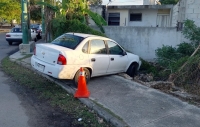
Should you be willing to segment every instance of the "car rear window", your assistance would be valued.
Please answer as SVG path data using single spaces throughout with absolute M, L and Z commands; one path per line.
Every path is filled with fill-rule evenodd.
M 57 45 L 72 49 L 75 49 L 80 42 L 83 42 L 81 41 L 85 38 L 79 36 L 67 34 L 63 34 L 65 35 L 62 35 L 57 38 L 53 41 L 50 43 Z
M 13 28 L 11 31 L 11 32 L 16 33 L 21 33 L 22 32 L 21 28 Z
M 31 24 L 30 27 L 30 28 L 34 29 L 35 27 L 35 29 L 39 28 L 39 25 L 35 24 Z

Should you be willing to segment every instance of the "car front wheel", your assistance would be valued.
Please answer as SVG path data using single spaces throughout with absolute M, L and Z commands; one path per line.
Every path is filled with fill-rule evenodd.
M 84 72 L 85 80 L 86 78 L 86 83 L 88 83 L 90 79 L 91 75 L 89 70 L 87 68 L 83 68 Z M 78 87 L 78 81 L 80 74 L 80 70 L 78 70 L 75 75 L 73 81 L 75 86 Z
M 126 73 L 131 77 L 134 78 L 134 77 L 137 73 L 137 69 L 138 65 L 137 63 L 132 63 L 129 67 Z

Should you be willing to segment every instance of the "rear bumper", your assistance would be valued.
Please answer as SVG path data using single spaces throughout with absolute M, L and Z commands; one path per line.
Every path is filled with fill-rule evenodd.
M 17 39 L 13 38 L 6 38 L 6 41 L 11 42 L 22 42 L 22 39 L 15 38 Z
M 75 74 L 77 70 L 75 66 L 74 68 L 74 65 L 65 65 L 51 64 L 44 62 L 38 59 L 33 55 L 31 58 L 31 66 L 35 69 L 45 74 L 53 77 L 59 79 L 73 79 Z

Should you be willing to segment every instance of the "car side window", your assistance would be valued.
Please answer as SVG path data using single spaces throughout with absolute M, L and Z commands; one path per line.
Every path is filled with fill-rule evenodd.
M 109 52 L 109 54 L 115 55 L 119 55 L 123 54 L 123 49 L 117 44 L 111 41 L 107 41 Z
M 88 53 L 88 50 L 89 42 L 88 42 L 83 46 L 82 51 L 84 53 Z
M 91 46 L 90 50 L 90 54 L 107 54 L 106 45 L 105 47 L 105 42 L 103 40 L 99 40 L 95 39 L 97 40 L 91 40 L 90 43 L 90 48 Z

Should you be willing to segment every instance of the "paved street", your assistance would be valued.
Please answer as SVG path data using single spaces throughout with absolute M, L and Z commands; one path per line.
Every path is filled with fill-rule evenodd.
M 28 118 L 26 114 L 26 110 L 21 106 L 21 102 L 16 94 L 12 92 L 11 91 L 9 84 L 9 78 L 6 76 L 4 74 L 0 68 L 0 127 L 28 127 Z M 1 60 L 5 57 L 18 50 L 18 45 L 17 43 L 11 46 L 9 46 L 5 39 L 5 33 L 0 33 L 0 60 Z

